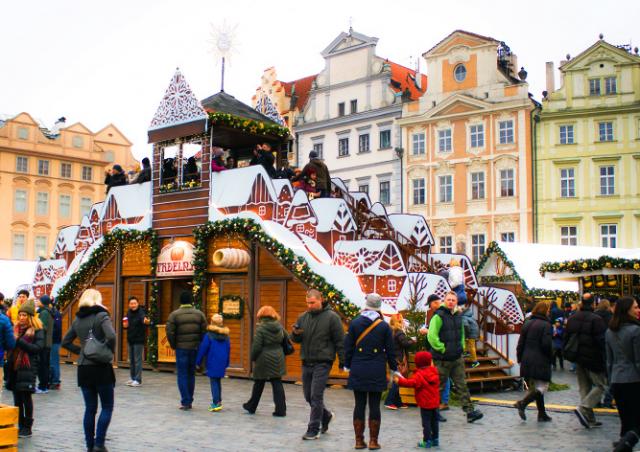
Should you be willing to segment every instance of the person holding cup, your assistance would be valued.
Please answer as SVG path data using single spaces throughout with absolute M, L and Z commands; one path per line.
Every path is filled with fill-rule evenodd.
M 142 368 L 146 329 L 150 323 L 145 311 L 140 305 L 138 300 L 135 296 L 131 296 L 128 301 L 129 305 L 127 316 L 123 318 L 123 328 L 127 330 L 127 336 L 130 364 L 130 379 L 126 384 L 127 386 L 136 387 L 141 385 Z

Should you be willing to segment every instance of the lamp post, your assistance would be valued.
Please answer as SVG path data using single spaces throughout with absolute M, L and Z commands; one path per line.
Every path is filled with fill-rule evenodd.
M 404 212 L 403 211 L 403 199 L 404 195 L 403 188 L 403 181 L 404 177 L 403 170 L 403 161 L 404 149 L 401 147 L 395 147 L 394 150 L 399 160 L 400 164 L 400 213 Z

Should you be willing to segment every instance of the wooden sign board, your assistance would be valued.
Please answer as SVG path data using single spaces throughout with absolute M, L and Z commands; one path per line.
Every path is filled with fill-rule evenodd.
M 238 298 L 227 298 L 221 300 L 221 309 L 222 315 L 226 318 L 240 318 L 242 315 L 242 300 Z
M 175 363 L 176 361 L 175 351 L 170 347 L 169 342 L 166 336 L 166 329 L 165 325 L 157 325 L 158 335 L 158 362 L 164 362 Z
M 194 274 L 193 259 L 193 255 L 194 245 L 188 242 L 179 240 L 171 243 L 163 247 L 158 257 L 156 276 L 159 277 L 186 276 L 190 276 Z

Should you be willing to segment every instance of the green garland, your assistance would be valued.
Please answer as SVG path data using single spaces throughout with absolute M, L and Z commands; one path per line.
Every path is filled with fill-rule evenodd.
M 281 138 L 285 138 L 289 136 L 290 132 L 288 128 L 280 126 L 276 124 L 266 124 L 260 121 L 252 120 L 226 113 L 214 112 L 209 114 L 209 120 L 212 125 L 221 125 L 234 128 L 244 132 L 256 135 L 266 135 L 276 136 Z
M 243 317 L 244 309 L 244 299 L 238 295 L 225 295 L 221 297 L 220 296 L 218 312 L 222 315 L 224 319 L 240 319 Z M 223 305 L 225 300 L 233 300 L 239 302 L 239 310 L 238 314 L 227 314 L 223 312 Z
M 496 283 L 503 282 L 511 282 L 515 281 L 521 285 L 523 291 L 530 297 L 542 297 L 555 298 L 560 297 L 567 298 L 576 298 L 577 294 L 570 291 L 552 290 L 533 288 L 529 288 L 524 279 L 520 277 L 512 261 L 509 260 L 506 255 L 499 246 L 497 242 L 492 241 L 476 266 L 476 274 L 479 274 L 488 261 L 492 253 L 496 254 L 503 260 L 504 264 L 511 269 L 513 275 L 491 276 L 480 277 L 482 282 L 492 282 Z
M 207 256 L 209 239 L 221 236 L 237 234 L 243 235 L 246 239 L 259 244 L 268 250 L 290 271 L 300 280 L 310 288 L 318 290 L 322 293 L 325 300 L 332 304 L 335 309 L 347 319 L 352 319 L 359 314 L 360 308 L 349 301 L 344 294 L 322 277 L 313 272 L 305 259 L 297 255 L 291 250 L 267 234 L 258 223 L 251 219 L 234 218 L 213 222 L 208 222 L 201 226 L 194 228 L 195 244 L 193 261 L 194 267 L 194 282 L 193 289 L 195 304 L 199 309 L 202 298 L 202 289 L 207 283 Z
M 147 314 L 150 320 L 150 326 L 147 338 L 147 362 L 154 367 L 157 365 L 158 357 L 158 334 L 156 325 L 160 322 L 158 303 L 158 282 L 156 278 L 157 261 L 159 253 L 159 240 L 155 231 L 151 231 L 150 244 L 150 262 L 151 272 L 150 274 L 152 279 L 151 288 L 147 310 Z
M 573 273 L 578 273 L 602 270 L 603 269 L 640 270 L 640 259 L 633 259 L 617 258 L 605 255 L 595 259 L 580 259 L 568 261 L 556 262 L 542 262 L 539 271 L 543 277 L 547 272 L 552 273 L 566 272 Z

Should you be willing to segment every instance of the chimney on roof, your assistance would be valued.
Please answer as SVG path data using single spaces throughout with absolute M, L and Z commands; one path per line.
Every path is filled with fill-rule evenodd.
M 418 57 L 416 60 L 415 80 L 415 85 L 418 90 L 421 91 L 422 87 L 421 86 L 420 64 L 420 60 Z
M 555 64 L 551 61 L 545 63 L 546 77 L 546 90 L 549 94 L 554 92 L 555 90 L 554 66 L 554 65 Z

